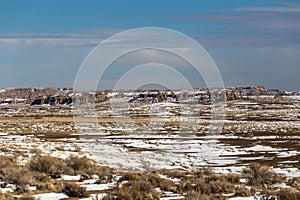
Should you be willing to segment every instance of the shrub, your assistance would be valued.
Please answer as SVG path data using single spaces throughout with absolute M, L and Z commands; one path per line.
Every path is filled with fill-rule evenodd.
M 133 173 L 127 172 L 129 173 L 123 173 L 122 176 L 119 181 L 121 182 L 124 181 L 138 181 L 144 179 L 143 175 L 144 177 L 143 173 Z
M 72 197 L 82 198 L 87 197 L 89 196 L 88 192 L 87 192 L 85 187 L 81 187 L 77 184 L 73 183 L 65 183 L 63 191 L 67 196 Z
M 252 194 L 255 192 L 251 192 L 248 188 L 247 190 L 245 187 L 240 186 L 236 186 L 235 189 L 235 195 L 238 196 L 244 197 L 251 196 L 251 194 Z
M 82 173 L 87 171 L 95 166 L 94 162 L 86 157 L 87 156 L 82 157 L 74 156 L 72 155 L 65 160 L 66 165 L 74 170 L 75 174 Z
M 113 190 L 108 193 L 109 194 L 102 199 L 104 200 L 111 200 L 115 199 L 122 200 L 159 200 L 159 194 L 155 190 L 149 181 L 140 180 L 138 181 L 130 181 L 122 185 L 122 187 L 116 187 L 112 189 Z
M 28 168 L 20 166 L 15 166 L 11 167 L 6 167 L 2 169 L 1 170 L 0 178 L 5 182 L 8 183 L 14 184 L 16 185 L 16 189 L 18 192 L 22 192 L 27 191 L 27 186 L 31 184 L 34 180 L 32 174 L 28 169 Z
M 169 191 L 176 192 L 177 188 L 174 183 L 174 182 L 170 180 L 159 178 L 158 180 L 157 177 L 155 178 L 157 183 L 155 186 L 161 188 L 161 190 L 165 191 Z
M 157 173 L 136 173 L 128 172 L 126 173 L 122 173 L 122 177 L 118 180 L 119 186 L 113 188 L 104 199 L 106 200 L 119 199 L 130 200 L 155 199 L 159 199 L 160 197 L 159 193 L 154 188 L 159 188 L 164 191 L 168 191 L 177 192 L 177 186 L 170 180 L 159 177 Z M 125 180 L 126 183 L 122 184 Z
M 58 181 L 53 179 L 52 180 L 50 176 L 44 173 L 40 172 L 35 172 L 34 171 L 33 176 L 35 180 L 35 186 L 37 186 L 37 190 L 45 192 L 58 192 L 62 191 L 63 187 L 63 183 L 60 181 Z
M 64 169 L 65 167 L 62 159 L 50 156 L 43 156 L 39 154 L 38 154 L 30 160 L 29 165 L 29 166 L 31 170 L 45 173 L 55 178 L 59 177 L 64 171 Z
M 180 179 L 181 178 L 185 178 L 186 174 L 187 173 L 181 170 L 170 170 L 164 169 L 159 172 L 161 173 L 168 176 L 172 178 L 176 178 Z
M 94 161 L 90 159 L 85 156 L 83 157 L 73 156 L 74 155 L 71 156 L 65 160 L 66 168 L 70 169 L 73 171 L 73 175 L 80 174 L 82 174 L 83 177 L 87 179 L 91 178 L 91 175 L 97 175 L 99 176 L 99 180 L 98 183 L 106 183 L 111 181 L 112 177 L 113 170 L 111 168 L 103 166 L 100 166 L 96 165 Z
M 113 176 L 114 170 L 112 168 L 104 166 L 98 166 L 96 165 L 93 169 L 93 171 L 88 171 L 89 174 L 95 174 L 99 176 L 99 179 L 100 183 L 104 183 L 111 182 L 113 178 Z
M 240 194 L 239 196 L 250 196 L 250 191 L 241 185 L 238 187 L 239 183 L 240 175 L 236 174 L 228 174 L 226 175 L 222 174 L 218 174 L 212 171 L 211 168 L 202 168 L 193 173 L 195 177 L 188 179 L 182 184 L 178 187 L 181 193 L 186 193 L 185 197 L 192 200 L 195 199 L 225 199 L 225 197 L 221 195 L 224 193 L 231 193 Z
M 12 195 L 7 193 L 1 193 L 0 191 L 0 200 L 13 200 L 14 199 Z
M 300 177 L 295 177 L 290 179 L 289 178 L 288 183 L 289 185 L 299 190 L 300 192 Z
M 300 198 L 300 192 L 298 190 L 291 188 L 288 188 L 284 189 L 280 189 L 280 190 L 277 195 L 279 200 L 299 200 Z
M 31 171 L 25 166 L 21 166 L 16 163 L 14 159 L 14 158 L 6 156 L 0 156 L 0 179 L 6 183 L 15 184 L 16 186 L 16 191 L 18 192 L 22 192 L 27 191 L 29 185 L 34 182 L 34 178 Z
M 173 182 L 173 181 L 159 177 L 157 174 L 137 173 L 124 173 L 122 177 L 119 181 L 145 181 L 150 183 L 154 188 L 158 187 L 166 191 L 175 191 L 176 189 L 175 185 Z
M 1 154 L 0 159 L 0 170 L 7 167 L 13 166 L 15 165 L 15 161 L 13 157 L 3 156 Z
M 194 172 L 194 176 L 198 178 L 204 176 L 210 176 L 215 174 L 215 173 L 211 167 L 203 167 Z
M 244 176 L 249 179 L 249 183 L 251 186 L 266 187 L 269 185 L 282 182 L 282 178 L 274 172 L 272 172 L 270 168 L 268 166 L 264 166 L 258 163 L 253 163 L 251 164 L 250 164 L 249 168 L 244 169 L 243 172 Z
M 191 191 L 192 192 L 188 192 L 186 198 L 186 200 L 210 200 L 210 196 L 208 195 L 202 194 L 197 192 Z
M 240 174 L 230 173 L 229 174 L 228 173 L 226 177 L 228 181 L 228 182 L 238 184 L 240 183 L 241 175 Z

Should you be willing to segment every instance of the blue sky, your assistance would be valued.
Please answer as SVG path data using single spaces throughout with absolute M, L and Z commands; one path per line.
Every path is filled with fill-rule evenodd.
M 179 0 L 163 0 L 142 1 L 124 0 L 120 1 L 70 0 L 35 1 L 1 0 L 0 5 L 0 87 L 26 87 L 55 86 L 59 87 L 72 86 L 78 69 L 81 63 L 90 51 L 101 41 L 114 34 L 128 29 L 142 27 L 161 27 L 173 29 L 181 32 L 195 39 L 207 50 L 218 66 L 226 85 L 263 85 L 267 87 L 299 91 L 300 81 L 299 77 L 300 71 L 300 1 L 279 1 L 263 0 L 259 1 L 249 0 L 191 0 L 187 1 Z

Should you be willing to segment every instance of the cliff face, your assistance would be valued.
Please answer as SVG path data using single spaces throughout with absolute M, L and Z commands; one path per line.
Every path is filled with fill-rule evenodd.
M 37 105 L 48 104 L 52 105 L 61 104 L 71 104 L 72 102 L 72 98 L 68 95 L 72 94 L 72 90 L 70 89 L 65 88 L 61 89 L 55 88 L 7 88 L 9 89 L 4 89 L 0 90 L 0 103 L 15 104 L 21 103 L 33 105 Z
M 47 95 L 55 95 L 58 91 L 58 89 L 54 88 L 7 88 L 9 89 L 4 89 L 0 90 L 0 99 L 10 98 L 15 99 L 28 99 L 32 98 L 32 99 L 36 98 L 40 96 Z
M 147 91 L 132 91 L 124 92 L 102 91 L 79 93 L 74 92 L 71 88 L 11 88 L 9 89 L 0 89 L 0 104 L 17 104 L 42 105 L 46 104 L 49 105 L 70 105 L 76 101 L 83 104 L 88 103 L 98 103 L 108 101 L 110 97 L 119 98 L 126 98 L 129 102 L 142 103 L 149 103 L 167 101 L 180 101 L 188 99 L 193 99 L 202 102 L 209 102 L 211 97 L 208 88 L 196 89 L 190 93 L 186 91 L 161 91 L 157 90 Z M 252 86 L 248 87 L 232 87 L 226 88 L 226 97 L 228 101 L 251 96 L 258 96 L 262 95 L 273 96 L 290 95 L 291 93 L 275 89 L 270 89 L 260 86 Z
M 64 104 L 68 105 L 72 103 L 72 98 L 69 96 L 61 95 L 57 96 L 53 96 L 49 95 L 50 96 L 44 96 L 40 98 L 35 99 L 31 102 L 29 102 L 31 106 L 32 105 L 39 105 L 46 104 L 53 105 Z
M 75 93 L 72 89 L 68 88 L 11 88 L 7 89 L 0 89 L 0 104 L 18 104 L 20 103 L 32 105 L 41 105 L 45 104 L 50 105 L 71 105 L 74 101 L 78 100 L 82 103 L 90 103 L 94 102 L 97 103 L 109 100 L 108 99 L 108 95 L 101 92 L 91 93 Z

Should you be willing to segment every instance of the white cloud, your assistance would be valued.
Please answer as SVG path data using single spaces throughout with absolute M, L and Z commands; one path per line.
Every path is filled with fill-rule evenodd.
M 272 6 L 249 7 L 242 7 L 234 9 L 233 9 L 234 11 L 245 12 L 300 12 L 300 4 L 298 3 L 285 3 L 285 6 Z
M 178 18 L 194 20 L 197 20 L 201 22 L 214 23 L 220 24 L 220 27 L 216 27 L 208 32 L 200 31 L 196 41 L 202 41 L 204 45 L 216 47 L 224 46 L 265 47 L 280 47 L 299 46 L 300 42 L 299 34 L 300 36 L 300 3 L 285 3 L 278 6 L 271 6 L 242 7 L 226 9 L 219 13 L 201 14 L 175 16 Z
M 16 33 L 10 34 L 0 34 L 0 46 L 9 46 L 18 45 L 18 47 L 23 46 L 32 46 L 55 47 L 86 47 L 95 46 L 104 39 L 122 30 L 123 29 L 96 29 L 94 30 L 84 30 L 71 33 L 58 33 L 48 34 L 50 33 L 44 34 L 14 34 Z

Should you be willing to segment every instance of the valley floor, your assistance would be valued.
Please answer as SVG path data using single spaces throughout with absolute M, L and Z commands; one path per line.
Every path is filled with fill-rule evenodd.
M 264 183 L 255 189 L 260 192 L 271 191 L 272 195 L 278 194 L 269 187 L 280 188 L 292 188 L 299 192 L 299 187 L 300 167 L 300 100 L 285 98 L 279 99 L 268 99 L 256 97 L 252 99 L 243 99 L 226 102 L 226 115 L 221 119 L 212 119 L 211 106 L 207 104 L 161 102 L 157 103 L 131 103 L 123 107 L 117 107 L 111 108 L 111 102 L 98 103 L 93 111 L 97 116 L 87 113 L 83 116 L 78 109 L 63 105 L 52 106 L 44 105 L 31 106 L 19 104 L 15 105 L 0 105 L 0 155 L 5 156 L 17 157 L 17 162 L 21 165 L 26 166 L 39 150 L 41 154 L 57 158 L 67 159 L 71 156 L 86 156 L 100 166 L 107 166 L 117 171 L 113 173 L 114 179 L 110 182 L 100 183 L 95 179 L 80 180 L 79 185 L 85 186 L 88 191 L 103 191 L 98 193 L 104 193 L 116 195 L 117 189 L 119 178 L 126 172 L 143 172 L 137 177 L 127 180 L 122 180 L 122 185 L 128 182 L 128 187 L 137 187 L 134 182 L 144 180 L 145 176 L 155 176 L 156 182 L 160 178 L 173 181 L 165 184 L 175 184 L 175 189 L 164 190 L 161 185 L 152 185 L 156 192 L 152 198 L 153 200 L 157 192 L 161 199 L 197 199 L 199 194 L 208 195 L 193 188 L 189 190 L 179 190 L 175 180 L 189 180 L 185 182 L 196 186 L 193 178 L 196 172 L 205 168 L 209 167 L 215 172 L 210 176 L 220 176 L 213 181 L 224 181 L 234 185 L 239 185 L 244 188 L 250 187 L 255 188 L 249 181 L 252 177 L 247 177 L 247 169 L 255 163 L 253 170 L 257 172 L 263 166 L 261 170 L 266 170 L 264 166 L 270 166 L 267 171 L 289 178 L 271 183 Z M 220 194 L 224 200 L 238 195 L 234 188 L 228 187 Z M 232 182 L 225 180 L 225 174 L 235 174 L 239 179 Z M 168 174 L 172 169 L 186 174 L 177 177 Z M 254 196 L 253 190 L 246 189 L 242 196 Z M 49 196 L 54 195 L 53 199 L 65 198 L 62 194 L 48 193 Z M 293 185 L 287 180 L 294 180 Z M 164 173 L 160 170 L 170 170 Z M 80 174 L 72 173 L 75 177 Z M 36 195 L 42 199 L 46 197 Z M 204 196 L 200 198 L 213 198 Z

